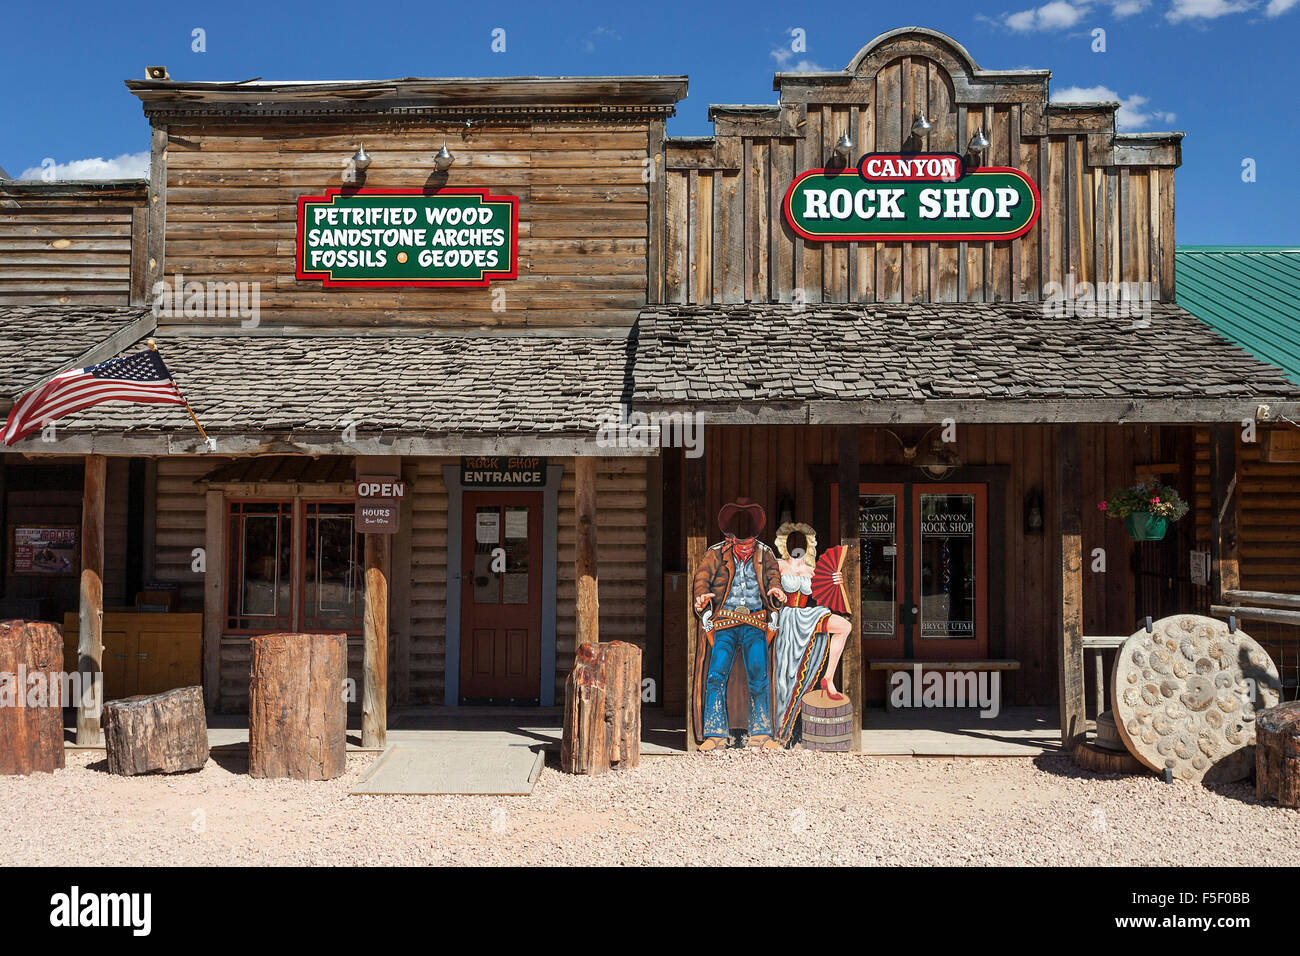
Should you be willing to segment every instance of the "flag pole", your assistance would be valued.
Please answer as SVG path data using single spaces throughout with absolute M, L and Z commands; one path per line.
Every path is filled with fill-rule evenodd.
M 177 390 L 181 395 L 185 407 L 191 419 L 195 425 L 204 443 L 210 445 L 211 442 L 180 388 L 176 385 Z M 147 347 L 152 351 L 156 352 L 158 351 L 156 343 L 153 338 L 149 338 L 146 342 Z M 176 384 L 173 377 L 173 384 Z

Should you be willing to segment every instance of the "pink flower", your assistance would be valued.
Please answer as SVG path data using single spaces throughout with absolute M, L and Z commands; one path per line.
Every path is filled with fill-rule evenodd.
M 1152 500 L 1153 503 L 1158 503 L 1161 501 L 1160 500 L 1159 496 L 1153 496 L 1151 500 Z
M 1103 511 L 1107 510 L 1107 501 L 1100 501 L 1098 504 L 1098 508 Z

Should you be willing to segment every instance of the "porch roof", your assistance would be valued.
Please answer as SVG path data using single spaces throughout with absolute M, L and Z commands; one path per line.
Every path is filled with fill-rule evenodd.
M 400 453 L 364 447 L 396 436 L 429 435 L 595 436 L 598 416 L 617 409 L 623 387 L 627 340 L 620 337 L 365 333 L 295 336 L 232 332 L 193 334 L 164 329 L 153 335 L 159 350 L 202 425 L 213 435 L 239 436 L 240 441 L 220 443 L 223 451 L 274 451 L 276 438 L 297 434 L 318 453 Z M 64 439 L 73 442 L 93 436 L 95 448 L 109 448 L 100 436 L 152 440 L 174 435 L 200 446 L 194 426 L 183 407 L 116 403 L 98 405 L 65 418 L 59 428 Z M 362 441 L 350 442 L 343 432 L 351 422 Z M 145 447 L 139 442 L 127 442 L 122 451 Z
M 822 421 L 834 420 L 827 408 L 859 408 L 838 420 L 873 420 L 862 408 L 886 409 L 925 403 L 930 420 L 944 404 L 1021 410 L 1004 420 L 1053 420 L 1052 416 L 1033 417 L 1033 404 L 1097 408 L 1097 418 L 1073 416 L 1074 420 L 1112 420 L 1116 410 L 1132 409 L 1126 420 L 1143 418 L 1142 404 L 1159 403 L 1159 421 L 1197 421 L 1216 408 L 1218 420 L 1231 420 L 1231 405 L 1263 399 L 1292 402 L 1300 398 L 1300 388 L 1276 366 L 1260 361 L 1176 305 L 1153 303 L 1148 326 L 1126 318 L 1052 317 L 1039 302 L 965 303 L 672 306 L 646 308 L 638 317 L 632 374 L 637 405 L 715 409 L 752 417 L 755 407 L 823 410 Z M 1183 418 L 1171 402 L 1188 410 Z
M 150 310 L 141 308 L 14 306 L 0 308 L 0 410 L 7 410 L 20 394 L 60 372 L 107 360 L 128 344 L 149 333 L 155 323 Z

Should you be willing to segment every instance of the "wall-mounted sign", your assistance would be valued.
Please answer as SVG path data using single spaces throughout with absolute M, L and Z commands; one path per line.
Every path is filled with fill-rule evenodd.
M 1020 170 L 1008 167 L 967 167 L 962 158 L 953 154 L 870 154 L 863 156 L 856 169 L 811 169 L 796 176 L 786 193 L 783 206 L 786 223 L 804 239 L 819 241 L 905 241 L 1006 240 L 1026 234 L 1038 219 L 1042 203 L 1035 183 Z
M 461 458 L 460 477 L 462 487 L 529 486 L 543 487 L 546 482 L 547 458 L 535 456 L 470 456 Z
M 10 540 L 11 568 L 12 574 L 42 576 L 77 575 L 79 568 L 78 539 L 79 531 L 76 525 L 15 525 L 11 527 Z
M 357 533 L 372 534 L 396 534 L 400 527 L 400 503 L 405 495 L 405 483 L 397 478 L 386 476 L 358 476 L 355 486 L 355 529 Z
M 298 280 L 321 280 L 326 287 L 483 287 L 493 280 L 517 278 L 518 197 L 491 196 L 486 189 L 446 188 L 428 193 L 419 189 L 329 189 L 324 196 L 301 196 L 298 201 L 296 272 Z

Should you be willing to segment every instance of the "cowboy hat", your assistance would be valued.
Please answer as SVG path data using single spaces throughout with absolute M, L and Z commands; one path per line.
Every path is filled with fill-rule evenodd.
M 751 519 L 752 531 L 747 537 L 757 537 L 765 527 L 766 517 L 764 509 L 757 503 L 752 501 L 746 497 L 740 497 L 724 505 L 718 513 L 718 524 L 721 531 L 725 534 L 731 534 L 731 522 L 739 513 L 747 513 Z

